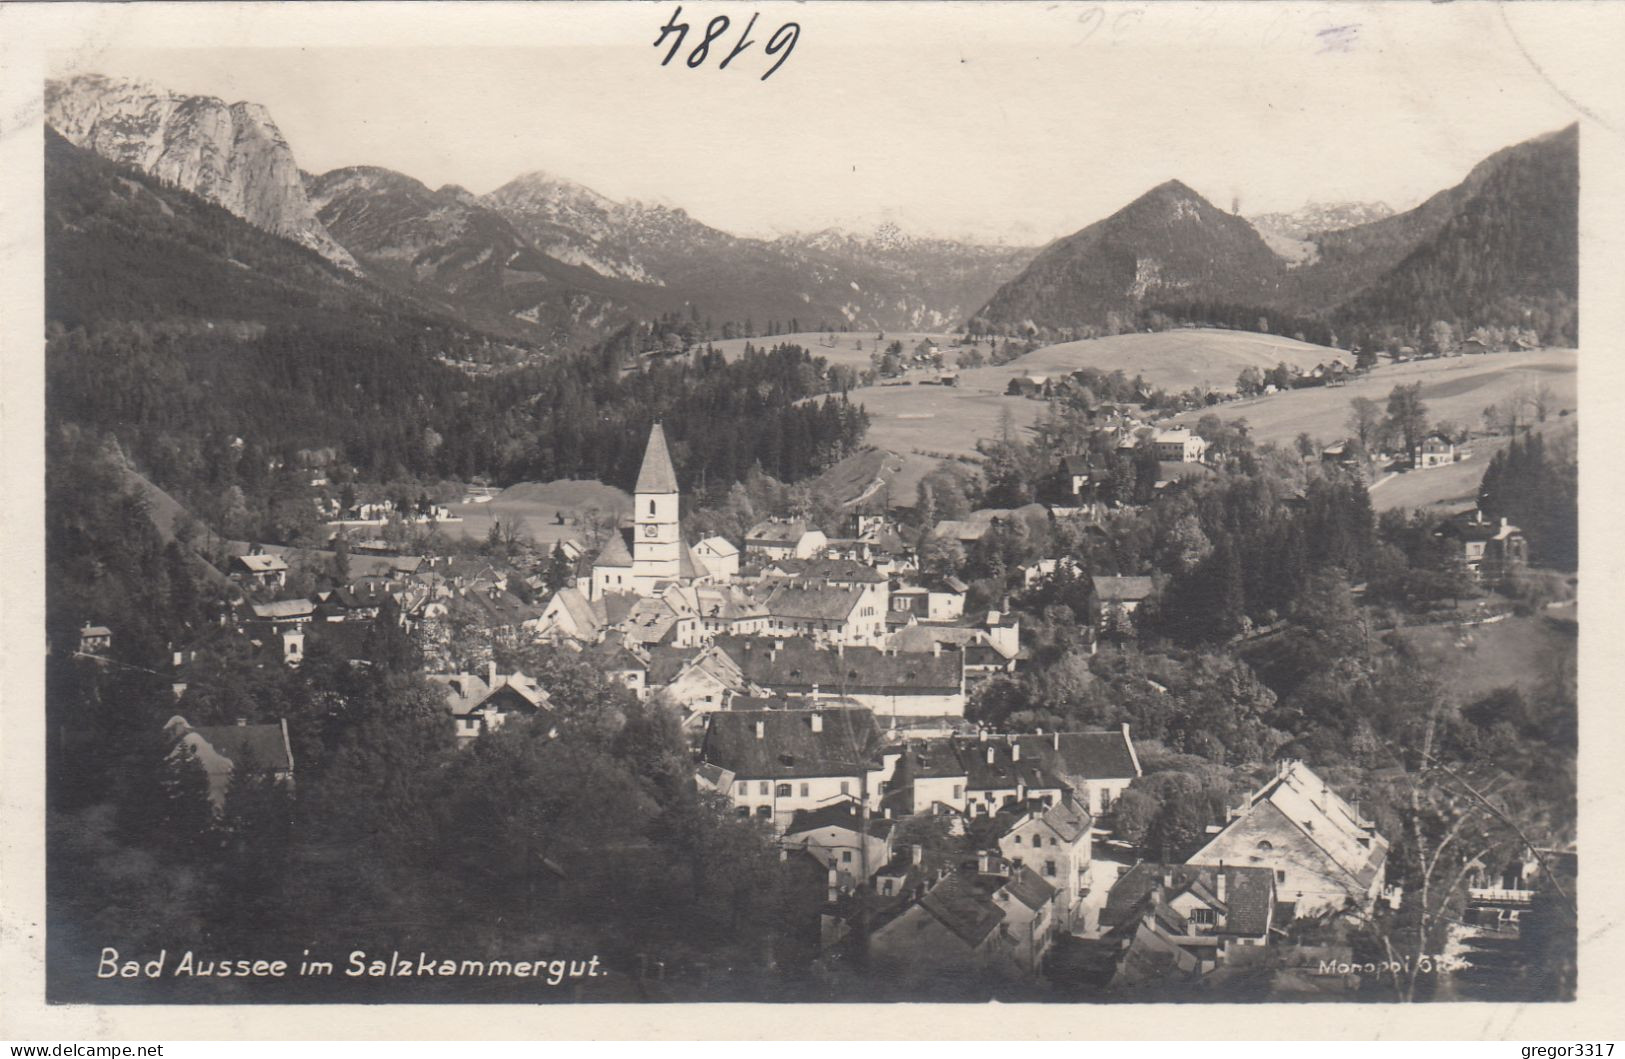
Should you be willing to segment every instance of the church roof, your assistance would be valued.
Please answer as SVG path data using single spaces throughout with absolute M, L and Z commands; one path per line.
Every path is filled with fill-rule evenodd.
M 633 556 L 620 532 L 612 532 L 594 563 L 594 567 L 633 567 Z
M 665 494 L 678 492 L 677 478 L 670 457 L 662 425 L 657 421 L 652 427 L 642 465 L 634 491 L 638 494 Z

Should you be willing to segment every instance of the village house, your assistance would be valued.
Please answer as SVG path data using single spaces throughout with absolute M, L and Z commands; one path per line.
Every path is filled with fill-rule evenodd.
M 1491 585 L 1498 584 L 1510 574 L 1522 568 L 1528 561 L 1527 539 L 1521 530 L 1505 518 L 1491 519 L 1475 508 L 1458 514 L 1445 521 L 1436 532 L 1436 536 L 1455 543 L 1461 550 L 1462 561 L 1475 580 Z
M 895 977 L 929 974 L 940 979 L 972 980 L 989 976 L 1029 977 L 1037 974 L 1057 931 L 1056 891 L 1030 869 L 1010 863 L 990 853 L 982 853 L 975 866 L 946 873 L 919 898 L 876 927 L 869 938 L 871 963 L 880 973 Z
M 255 549 L 246 554 L 232 557 L 228 572 L 230 579 L 240 584 L 265 588 L 281 588 L 285 586 L 288 568 L 286 563 L 280 556 L 267 554 L 261 549 Z
M 802 520 L 772 518 L 757 524 L 748 530 L 745 540 L 747 557 L 756 559 L 809 559 L 821 554 L 827 543 L 826 535 Z
M 1091 927 L 1085 920 L 1082 899 L 1091 889 L 1091 817 L 1083 807 L 1068 797 L 1049 807 L 1022 805 L 1003 810 L 993 818 L 992 838 L 1005 861 L 1031 868 L 1056 890 L 1058 924 L 1062 929 L 1086 931 Z
M 1206 441 L 1186 428 L 1181 427 L 1159 431 L 1153 436 L 1158 461 L 1190 463 L 1199 463 L 1204 461 L 1207 447 Z
M 105 626 L 95 625 L 85 622 L 79 632 L 77 652 L 81 655 L 99 656 L 104 655 L 111 650 L 112 640 L 112 631 Z
M 739 815 L 759 818 L 782 832 L 799 810 L 816 810 L 835 803 L 867 799 L 871 812 L 878 810 L 882 787 L 896 767 L 896 751 L 885 752 L 873 713 L 867 709 L 822 707 L 811 709 L 730 709 L 709 714 L 701 749 L 701 763 L 734 773 L 730 795 Z
M 884 717 L 963 716 L 965 701 L 963 663 L 959 652 L 939 648 L 928 654 L 904 654 L 884 651 L 877 647 L 837 645 L 834 649 L 821 649 L 812 641 L 801 638 L 769 639 L 719 638 L 716 642 L 734 659 L 747 682 L 772 694 L 806 696 L 837 696 L 854 701 Z
M 726 582 L 738 575 L 740 567 L 740 552 L 726 537 L 712 536 L 703 539 L 693 546 L 693 554 L 707 570 L 711 579 L 718 582 Z
M 703 723 L 704 714 L 727 708 L 736 697 L 749 695 L 753 690 L 731 657 L 713 644 L 701 648 L 683 649 L 660 647 L 650 649 L 647 682 L 652 692 L 687 712 L 692 723 Z
M 1057 558 L 1048 558 L 1035 561 L 1020 568 L 1024 589 L 1033 589 L 1046 578 L 1051 577 L 1064 570 L 1074 576 L 1080 576 L 1082 571 L 1076 560 L 1071 555 Z
M 921 584 L 900 582 L 891 590 L 890 605 L 893 612 L 912 614 L 917 621 L 946 622 L 956 621 L 963 616 L 968 586 L 956 577 L 950 575 Z
M 1128 946 L 1143 929 L 1152 931 L 1194 956 L 1201 973 L 1210 972 L 1232 956 L 1235 949 L 1264 946 L 1269 942 L 1277 907 L 1275 874 L 1268 868 L 1253 866 L 1187 864 L 1172 866 L 1141 862 L 1123 873 L 1111 887 L 1099 921 L 1107 936 Z
M 866 822 L 856 799 L 834 802 L 817 809 L 795 811 L 781 838 L 781 848 L 802 850 L 816 857 L 826 868 L 838 874 L 837 885 L 848 891 L 865 884 L 891 861 L 896 824 L 885 811 L 869 815 Z
M 1091 582 L 1100 611 L 1098 620 L 1100 631 L 1106 632 L 1124 628 L 1132 628 L 1133 617 L 1139 606 L 1154 593 L 1155 587 L 1152 578 L 1145 576 L 1126 576 L 1119 574 L 1110 576 L 1093 576 Z
M 265 769 L 279 782 L 292 783 L 294 764 L 286 721 L 270 724 L 251 724 L 239 719 L 235 725 L 193 726 L 177 714 L 166 723 L 165 730 L 176 743 L 171 753 L 177 755 L 191 753 L 203 768 L 208 780 L 208 796 L 215 810 L 222 810 L 232 777 L 237 768 Z
M 448 710 L 453 720 L 456 736 L 460 745 L 483 734 L 500 729 L 511 720 L 551 716 L 550 696 L 534 679 L 520 672 L 499 675 L 495 662 L 490 662 L 484 675 L 469 673 L 429 674 L 427 680 L 445 689 Z
M 1457 460 L 1455 443 L 1446 435 L 1439 432 L 1433 432 L 1420 439 L 1412 453 L 1412 464 L 1417 470 L 1449 465 Z
M 999 736 L 982 731 L 973 739 L 956 736 L 907 741 L 891 789 L 901 793 L 900 805 L 909 813 L 950 811 L 969 816 L 990 816 L 1011 807 L 1018 810 L 1034 806 L 1047 808 L 1070 796 L 1080 811 L 1096 819 L 1110 814 L 1119 796 L 1142 772 L 1127 724 L 1115 730 Z
M 1275 776 L 1230 814 L 1228 822 L 1187 863 L 1194 865 L 1223 864 L 1274 870 L 1276 892 L 1297 917 L 1352 908 L 1369 913 L 1382 889 L 1389 841 L 1377 832 L 1376 827 L 1300 761 L 1282 761 Z

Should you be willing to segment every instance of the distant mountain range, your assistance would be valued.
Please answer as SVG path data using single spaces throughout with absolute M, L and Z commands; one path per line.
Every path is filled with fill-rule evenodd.
M 703 224 L 678 208 L 612 200 L 584 186 L 540 171 L 523 175 L 483 197 L 454 186 L 432 190 L 410 176 L 370 166 L 300 176 L 292 152 L 263 106 L 179 95 L 138 83 L 86 74 L 47 86 L 47 120 L 66 140 L 195 193 L 257 226 L 295 240 L 337 263 L 468 317 L 475 325 L 546 344 L 575 345 L 629 321 L 693 308 L 717 324 L 730 320 L 761 333 L 771 321 L 781 327 L 944 330 L 960 322 L 1030 258 L 1034 249 L 979 246 L 944 240 L 915 240 L 884 229 L 871 238 L 831 232 L 766 240 L 738 237 Z
M 611 199 L 559 176 L 533 171 L 481 197 L 453 185 L 433 190 L 408 175 L 370 166 L 301 174 L 292 150 L 263 106 L 179 94 L 132 82 L 86 75 L 46 84 L 47 121 L 65 140 L 214 203 L 258 228 L 290 240 L 380 288 L 375 295 L 492 336 L 544 349 L 582 347 L 631 321 L 689 312 L 749 334 L 792 329 L 948 330 L 972 318 L 984 328 L 1072 336 L 1134 326 L 1138 316 L 1158 308 L 1200 324 L 1274 312 L 1347 326 L 1417 326 L 1437 316 L 1470 325 L 1538 313 L 1569 327 L 1577 282 L 1577 131 L 1574 127 L 1500 152 L 1475 168 L 1461 184 L 1400 215 L 1372 203 L 1331 203 L 1246 219 L 1220 210 L 1179 181 L 1165 182 L 1110 216 L 1039 250 L 910 237 L 890 225 L 864 236 L 833 230 L 766 240 L 734 236 L 671 207 Z
M 1344 329 L 1421 328 L 1438 319 L 1467 328 L 1479 325 L 1534 326 L 1544 341 L 1574 341 L 1578 275 L 1578 127 L 1572 126 L 1499 151 L 1475 167 L 1463 181 L 1402 214 L 1382 215 L 1385 207 L 1338 205 L 1248 220 L 1223 212 L 1177 180 L 1159 186 L 1110 216 L 1049 245 L 976 314 L 982 329 L 1079 334 L 1132 327 L 1144 313 L 1155 311 L 1199 323 L 1278 312 Z

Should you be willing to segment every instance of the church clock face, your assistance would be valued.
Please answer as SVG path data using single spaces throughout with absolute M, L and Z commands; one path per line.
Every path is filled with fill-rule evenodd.
M 657 528 L 654 524 L 649 524 L 644 526 L 644 535 L 651 538 L 656 536 L 657 532 Z

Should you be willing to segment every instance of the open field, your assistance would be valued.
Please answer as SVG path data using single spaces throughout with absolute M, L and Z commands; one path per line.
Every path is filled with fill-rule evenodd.
M 441 530 L 448 535 L 483 540 L 495 521 L 523 520 L 525 533 L 541 545 L 547 546 L 559 540 L 579 538 L 583 533 L 574 520 L 594 506 L 602 514 L 630 515 L 632 498 L 621 490 L 591 480 L 559 480 L 547 483 L 522 483 L 509 487 L 488 503 L 464 503 L 452 505 L 452 511 L 463 521 L 442 524 Z M 559 524 L 560 513 L 565 517 L 565 524 Z
M 1572 603 L 1529 617 L 1513 616 L 1496 623 L 1466 627 L 1422 626 L 1404 629 L 1400 634 L 1419 651 L 1430 673 L 1435 674 L 1458 702 L 1468 705 L 1501 686 L 1520 686 L 1526 694 L 1538 694 L 1557 667 L 1573 668 L 1577 646 L 1572 623 L 1577 613 Z
M 1136 333 L 1048 346 L 991 371 L 1048 374 L 1066 373 L 1086 367 L 1107 371 L 1120 369 L 1130 378 L 1141 374 L 1151 386 L 1178 393 L 1199 385 L 1234 392 L 1237 377 L 1247 366 L 1267 370 L 1283 362 L 1306 369 L 1335 357 L 1352 364 L 1352 354 L 1275 335 L 1213 329 L 1182 329 L 1155 333 Z
M 976 440 L 996 435 L 1001 413 L 1008 408 L 1018 429 L 1034 423 L 1045 406 L 1042 401 L 1003 396 L 1010 379 L 1029 373 L 1055 375 L 1086 367 L 1108 371 L 1120 368 L 1128 375 L 1142 374 L 1151 385 L 1178 391 L 1200 383 L 1230 389 L 1241 370 L 1248 366 L 1273 367 L 1282 361 L 1311 366 L 1340 352 L 1275 336 L 1219 330 L 1182 330 L 1147 334 L 1132 334 L 1045 347 L 1003 365 L 962 371 L 957 388 L 918 384 L 926 375 L 912 376 L 914 385 L 873 386 L 854 390 L 851 397 L 866 408 L 872 421 L 867 441 L 904 455 L 918 451 L 973 454 Z
M 831 332 L 801 332 L 768 337 L 715 341 L 710 344 L 730 360 L 740 357 L 747 342 L 759 349 L 787 343 L 803 346 L 814 356 L 822 356 L 832 364 L 845 364 L 861 370 L 871 367 L 870 355 L 877 350 L 876 331 L 832 333 L 836 344 L 830 345 Z M 953 368 L 955 360 L 954 344 L 958 337 L 942 333 L 908 332 L 884 332 L 886 338 L 877 346 L 882 350 L 894 340 L 901 341 L 906 351 L 912 353 L 919 340 L 930 337 L 940 346 L 946 367 Z
M 1335 387 L 1315 387 L 1227 403 L 1215 409 L 1192 411 L 1174 417 L 1173 422 L 1191 424 L 1208 411 L 1216 411 L 1224 420 L 1245 418 L 1255 440 L 1289 444 L 1302 432 L 1328 444 L 1346 436 L 1350 400 L 1363 396 L 1384 405 L 1393 386 L 1420 382 L 1430 421 L 1481 430 L 1483 410 L 1525 386 L 1547 385 L 1555 395 L 1550 414 L 1577 408 L 1577 350 L 1567 349 L 1542 350 L 1418 361 L 1380 366 L 1365 376 Z

